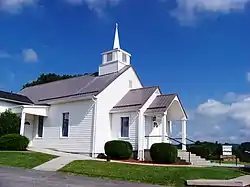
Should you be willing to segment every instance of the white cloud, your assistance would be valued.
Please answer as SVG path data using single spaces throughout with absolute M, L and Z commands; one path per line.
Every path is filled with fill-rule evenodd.
M 250 97 L 250 94 L 237 94 L 233 92 L 229 92 L 227 93 L 226 93 L 223 99 L 224 102 L 229 103 L 240 101 L 241 101 Z
M 247 141 L 250 134 L 250 94 L 237 94 L 232 92 L 228 92 L 222 100 L 222 101 L 214 99 L 209 99 L 205 102 L 197 106 L 197 108 L 192 112 L 193 116 L 188 123 L 188 129 L 191 139 L 203 141 L 205 140 L 210 141 L 228 142 L 232 142 L 236 143 L 238 142 Z
M 37 62 L 38 60 L 38 56 L 36 52 L 32 49 L 26 49 L 22 51 L 23 59 L 25 62 Z
M 87 5 L 89 9 L 94 11 L 95 12 L 100 16 L 103 16 L 104 14 L 104 10 L 105 8 L 117 5 L 121 0 L 62 0 L 62 2 L 65 2 L 72 5 Z M 38 4 L 42 0 L 0 0 L 0 10 L 11 13 L 15 14 L 21 12 L 21 10 L 25 7 L 33 6 Z
M 175 0 L 177 4 L 177 8 L 172 12 L 172 15 L 177 18 L 180 22 L 185 24 L 187 23 L 191 23 L 194 21 L 204 13 L 214 13 L 227 14 L 232 12 L 233 11 L 240 11 L 244 10 L 247 5 L 250 1 L 250 0 Z M 166 2 L 173 1 L 171 0 L 163 0 Z
M 197 109 L 197 113 L 204 115 L 206 115 L 212 117 L 226 114 L 230 110 L 230 106 L 226 104 L 224 104 L 218 101 L 211 99 L 208 100 L 208 101 L 204 103 L 199 105 Z
M 70 4 L 74 5 L 78 5 L 87 4 L 88 8 L 91 10 L 92 10 L 98 14 L 98 16 L 103 16 L 104 14 L 104 9 L 109 6 L 114 6 L 118 4 L 121 0 L 64 0 Z
M 37 0 L 0 0 L 0 9 L 7 12 L 14 13 L 19 13 L 22 9 L 23 7 L 28 6 L 35 5 L 37 2 Z
M 230 118 L 239 122 L 246 128 L 250 128 L 250 96 L 246 97 L 246 95 L 240 96 L 242 95 L 238 95 L 236 100 L 230 104 L 226 104 L 219 101 L 213 100 L 211 100 L 211 99 L 204 103 L 199 105 L 197 108 L 196 113 L 201 114 L 211 118 L 214 118 L 222 116 L 225 117 Z

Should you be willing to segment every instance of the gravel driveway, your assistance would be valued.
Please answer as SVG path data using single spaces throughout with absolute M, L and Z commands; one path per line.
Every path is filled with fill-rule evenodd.
M 18 168 L 10 168 L 0 167 L 0 187 L 158 187 L 155 185 L 150 185 L 138 183 L 133 183 L 116 181 L 112 181 L 93 178 L 79 176 L 75 176 L 64 174 L 57 172 L 48 172 L 32 170 L 26 170 Z

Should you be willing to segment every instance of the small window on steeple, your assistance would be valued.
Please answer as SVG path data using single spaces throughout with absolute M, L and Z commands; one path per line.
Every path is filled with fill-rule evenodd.
M 108 53 L 107 56 L 107 62 L 112 61 L 112 54 L 113 56 L 112 52 L 110 53 Z
M 127 55 L 124 53 L 122 53 L 122 60 L 123 62 L 127 62 Z

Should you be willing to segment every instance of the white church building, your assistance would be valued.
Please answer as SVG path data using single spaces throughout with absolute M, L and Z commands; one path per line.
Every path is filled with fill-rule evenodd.
M 114 140 L 120 140 L 129 141 L 132 145 L 138 159 L 144 160 L 144 150 L 148 150 L 153 143 L 162 142 L 171 142 L 172 130 L 172 121 L 181 121 L 181 135 L 182 149 L 186 151 L 186 128 L 187 116 L 179 98 L 177 94 L 165 94 L 161 92 L 160 88 L 155 86 L 149 87 L 144 87 L 131 63 L 131 54 L 120 48 L 118 29 L 117 24 L 116 26 L 113 50 L 102 53 L 102 62 L 99 67 L 98 73 L 89 74 L 77 77 L 34 86 L 25 88 L 18 93 L 13 93 L 0 91 L 0 113 L 8 109 L 20 115 L 21 121 L 20 134 L 24 135 L 30 139 L 30 147 L 41 148 L 45 148 L 68 152 L 85 154 L 96 156 L 100 153 L 104 153 L 104 145 L 107 141 Z

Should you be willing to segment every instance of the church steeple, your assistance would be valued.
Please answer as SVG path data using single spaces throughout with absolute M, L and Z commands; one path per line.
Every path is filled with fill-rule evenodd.
M 116 23 L 113 47 L 113 49 L 102 53 L 102 63 L 99 67 L 99 75 L 103 75 L 111 73 L 117 72 L 127 65 L 130 65 L 130 59 L 131 55 L 127 52 L 126 51 L 121 49 L 120 46 L 119 33 L 118 28 L 118 24 Z
M 119 33 L 118 30 L 118 23 L 116 23 L 116 27 L 115 32 L 114 42 L 113 49 L 120 49 Z

